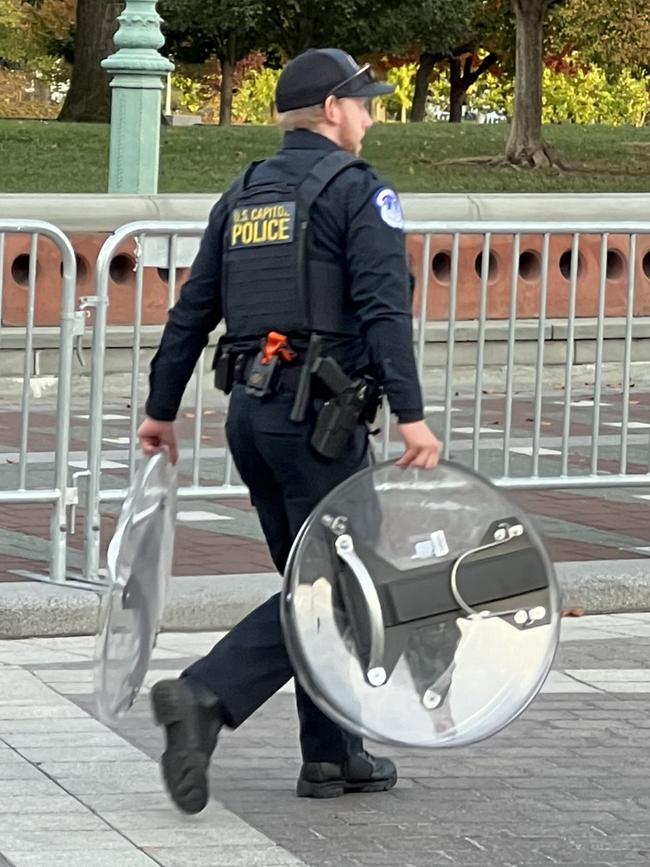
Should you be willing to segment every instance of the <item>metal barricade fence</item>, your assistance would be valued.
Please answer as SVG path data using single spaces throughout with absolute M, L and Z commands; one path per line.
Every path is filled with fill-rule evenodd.
M 116 231 L 105 243 L 98 258 L 96 270 L 96 295 L 92 302 L 96 308 L 93 341 L 90 410 L 90 424 L 84 554 L 84 578 L 94 581 L 99 574 L 101 510 L 103 504 L 118 503 L 124 500 L 127 488 L 135 472 L 138 455 L 137 431 L 142 393 L 140 387 L 140 353 L 142 342 L 142 317 L 144 274 L 148 250 L 157 253 L 157 264 L 164 264 L 167 271 L 168 307 L 172 306 L 179 294 L 177 275 L 179 249 L 184 239 L 200 239 L 205 229 L 205 223 L 184 222 L 174 223 L 141 222 L 127 225 Z M 128 457 L 128 477 L 123 488 L 106 488 L 101 484 L 104 473 L 102 455 L 105 355 L 109 298 L 108 291 L 111 261 L 124 242 L 132 239 L 136 241 L 135 289 L 133 331 Z M 194 425 L 191 466 L 187 475 L 182 472 L 179 478 L 178 500 L 221 498 L 241 498 L 247 496 L 247 488 L 233 482 L 233 461 L 226 447 L 212 450 L 213 454 L 206 454 L 201 444 L 204 424 L 202 382 L 205 365 L 204 352 L 195 369 Z M 201 484 L 202 463 L 213 458 L 223 459 L 223 466 L 214 467 L 224 475 L 220 484 Z
M 507 326 L 507 356 L 501 392 L 503 396 L 503 431 L 496 448 L 501 454 L 500 466 L 494 461 L 488 474 L 497 485 L 512 488 L 574 488 L 650 485 L 650 446 L 647 433 L 634 436 L 634 447 L 641 445 L 643 452 L 643 472 L 628 472 L 630 436 L 630 392 L 636 294 L 639 270 L 636 262 L 639 237 L 650 236 L 650 222 L 469 222 L 435 222 L 407 223 L 407 232 L 423 236 L 421 285 L 427 287 L 429 283 L 432 238 L 443 235 L 450 239 L 448 336 L 444 392 L 442 396 L 444 456 L 449 458 L 455 444 L 452 415 L 454 400 L 454 363 L 460 282 L 461 240 L 466 235 L 482 237 L 474 386 L 470 395 L 472 407 L 471 442 L 471 467 L 485 472 L 481 459 L 484 444 L 482 440 L 483 390 L 491 256 L 494 238 L 507 236 L 511 239 L 510 286 Z M 515 355 L 521 243 L 523 237 L 540 239 L 540 269 L 534 385 L 530 405 L 533 426 L 529 468 L 513 472 L 513 422 Z M 576 313 L 579 279 L 581 243 L 586 236 L 598 236 L 599 242 L 596 335 L 593 362 L 594 377 L 590 388 L 593 413 L 589 426 L 588 461 L 575 461 L 572 452 L 573 379 L 576 333 Z M 571 238 L 569 275 L 566 302 L 566 351 L 562 397 L 563 409 L 560 435 L 552 440 L 553 460 L 544 460 L 542 441 L 546 331 L 551 241 L 559 235 Z M 601 428 L 601 413 L 603 390 L 604 332 L 606 318 L 607 266 L 611 235 L 627 237 L 628 259 L 624 322 L 624 352 L 620 362 L 621 396 L 620 419 L 608 424 L 621 428 L 614 454 L 609 440 L 606 444 L 608 459 L 600 461 L 605 438 Z M 424 372 L 427 304 L 421 303 L 416 329 L 418 368 L 421 377 Z M 541 473 L 542 460 L 547 466 L 547 472 Z
M 75 312 L 76 258 L 70 241 L 57 227 L 41 221 L 0 220 L 0 344 L 7 332 L 17 330 L 3 327 L 2 315 L 5 298 L 5 268 L 7 236 L 25 236 L 29 238 L 28 257 L 23 256 L 24 272 L 21 280 L 25 287 L 24 322 L 24 352 L 22 376 L 21 411 L 16 440 L 18 450 L 13 459 L 6 457 L 0 475 L 0 503 L 16 506 L 50 504 L 49 576 L 41 576 L 35 573 L 32 577 L 45 577 L 54 582 L 65 582 L 67 565 L 67 537 L 69 530 L 69 508 L 75 504 L 75 490 L 68 486 L 68 469 L 72 364 L 75 336 L 79 335 L 84 314 Z M 34 333 L 37 305 L 42 293 L 56 292 L 57 286 L 39 284 L 37 267 L 39 248 L 45 238 L 54 244 L 61 258 L 61 301 L 58 331 L 58 362 L 56 408 L 56 430 L 53 435 L 53 455 L 45 454 L 45 460 L 36 460 L 30 450 L 30 427 L 32 422 L 34 362 Z
M 621 388 L 620 420 L 620 435 L 602 432 L 601 415 L 608 255 L 610 235 L 629 237 L 629 261 L 634 264 L 639 236 L 650 235 L 650 223 L 522 223 L 470 221 L 407 223 L 407 232 L 421 237 L 423 245 L 420 286 L 429 287 L 432 239 L 443 234 L 450 239 L 447 331 L 444 385 L 431 392 L 426 361 L 428 319 L 426 297 L 415 320 L 415 337 L 418 368 L 428 400 L 438 400 L 441 421 L 437 430 L 444 442 L 444 456 L 460 460 L 492 478 L 500 486 L 512 488 L 567 488 L 650 485 L 648 433 L 630 435 L 630 377 L 635 316 L 636 266 L 629 267 L 624 324 L 624 354 L 620 360 Z M 136 436 L 142 395 L 140 359 L 144 273 L 150 251 L 156 250 L 155 264 L 168 271 L 168 302 L 171 307 L 178 294 L 179 251 L 188 238 L 198 241 L 206 226 L 202 223 L 166 223 L 148 222 L 125 225 L 106 241 L 97 262 L 96 297 L 86 301 L 96 307 L 93 343 L 84 576 L 94 581 L 99 574 L 101 506 L 122 501 L 135 468 L 138 451 Z M 128 453 L 128 475 L 120 488 L 103 486 L 102 447 L 105 355 L 110 263 L 121 245 L 132 238 L 137 244 Z M 582 420 L 580 437 L 573 436 L 573 374 L 581 237 L 585 235 L 600 237 L 600 263 L 593 381 L 589 387 L 592 413 L 587 435 Z M 490 286 L 490 257 L 495 237 L 511 237 L 512 272 L 507 322 L 507 357 L 499 393 L 501 423 L 493 435 L 484 439 L 481 425 L 487 401 L 483 393 Z M 557 235 L 571 236 L 571 256 L 566 302 L 566 355 L 563 368 L 562 415 L 557 434 L 551 437 L 543 429 L 543 411 L 549 401 L 544 389 L 550 242 Z M 226 446 L 214 448 L 202 446 L 204 415 L 201 383 L 204 370 L 203 355 L 195 371 L 194 419 L 189 470 L 186 449 L 182 451 L 179 497 L 184 500 L 246 497 L 247 490 L 235 480 L 232 460 Z M 454 412 L 460 412 L 455 380 L 458 330 L 462 324 L 457 315 L 462 286 L 460 281 L 461 239 L 466 235 L 480 236 L 482 252 L 472 387 L 462 400 L 471 425 L 454 430 Z M 521 240 L 525 236 L 540 239 L 540 274 L 532 393 L 522 398 L 515 390 L 517 318 Z M 391 438 L 390 413 L 384 409 L 384 434 L 377 453 L 386 459 L 400 448 Z M 523 404 L 531 414 L 532 431 L 515 435 L 515 417 Z M 630 447 L 644 454 L 643 471 L 627 472 Z M 586 448 L 588 459 L 572 450 Z M 523 440 L 529 463 L 518 446 Z

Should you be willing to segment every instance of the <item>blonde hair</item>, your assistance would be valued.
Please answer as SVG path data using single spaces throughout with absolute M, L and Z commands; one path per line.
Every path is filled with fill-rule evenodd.
M 324 118 L 323 106 L 321 104 L 282 112 L 276 113 L 276 120 L 277 124 L 282 131 L 287 132 L 299 129 L 303 129 L 312 130 L 322 122 Z

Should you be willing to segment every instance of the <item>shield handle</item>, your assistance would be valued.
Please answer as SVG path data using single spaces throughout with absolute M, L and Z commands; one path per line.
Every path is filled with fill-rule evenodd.
M 342 534 L 337 537 L 335 544 L 335 549 L 339 558 L 343 560 L 356 580 L 366 605 L 370 627 L 370 644 L 369 663 L 366 677 L 369 684 L 376 687 L 382 686 L 386 682 L 387 676 L 383 666 L 384 652 L 384 638 L 385 632 L 381 604 L 375 585 L 361 558 L 356 553 L 352 537 L 348 534 Z

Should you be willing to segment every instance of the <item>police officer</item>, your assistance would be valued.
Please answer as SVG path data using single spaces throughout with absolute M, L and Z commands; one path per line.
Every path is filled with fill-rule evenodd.
M 187 382 L 212 330 L 225 318 L 226 334 L 220 342 L 216 363 L 218 383 L 231 394 L 226 429 L 228 442 L 243 482 L 248 486 L 277 570 L 283 572 L 293 539 L 315 505 L 338 484 L 368 464 L 367 426 L 360 417 L 339 457 L 323 456 L 311 443 L 327 393 L 309 393 L 305 412 L 293 416 L 298 391 L 305 385 L 304 364 L 314 335 L 320 336 L 320 356 L 334 361 L 351 380 L 362 374 L 375 376 L 387 397 L 405 447 L 397 465 L 430 468 L 437 463 L 440 445 L 425 423 L 412 345 L 412 314 L 400 199 L 359 157 L 364 136 L 371 125 L 371 99 L 393 91 L 341 49 L 310 50 L 288 63 L 279 80 L 276 97 L 279 126 L 285 134 L 281 150 L 269 159 L 248 168 L 214 207 L 189 279 L 170 315 L 151 369 L 150 392 L 139 437 L 146 456 L 166 447 L 175 463 L 178 453 L 173 423 Z M 155 720 L 166 729 L 166 749 L 162 758 L 163 777 L 173 801 L 188 814 L 201 811 L 208 801 L 207 769 L 221 726 L 236 728 L 294 675 L 282 636 L 278 596 L 274 596 L 235 627 L 207 656 L 190 666 L 178 680 L 161 680 L 151 692 Z M 397 774 L 392 761 L 365 753 L 362 742 L 326 717 L 296 682 L 302 761 L 296 794 L 320 798 L 351 792 L 381 792 L 395 785 Z

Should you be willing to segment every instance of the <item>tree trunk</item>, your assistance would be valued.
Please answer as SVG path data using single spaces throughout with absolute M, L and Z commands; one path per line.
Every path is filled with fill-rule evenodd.
M 460 51 L 449 57 L 450 71 L 450 123 L 462 122 L 462 108 L 465 103 L 468 89 L 479 79 L 481 75 L 492 67 L 498 59 L 496 54 L 491 53 L 484 58 L 476 69 L 472 69 L 474 54 L 466 51 Z M 460 61 L 463 54 L 465 59 Z
M 516 17 L 516 68 L 514 114 L 504 156 L 508 163 L 525 167 L 540 167 L 554 165 L 554 157 L 544 141 L 542 133 L 543 32 L 545 16 L 549 0 L 511 0 Z
M 300 15 L 296 46 L 294 56 L 304 52 L 314 47 L 314 35 L 315 29 L 313 16 L 307 15 Z
M 414 95 L 410 119 L 411 122 L 423 122 L 425 118 L 426 101 L 428 94 L 428 88 L 435 65 L 443 56 L 427 52 L 423 52 L 420 57 L 418 68 L 416 74 Z
M 219 57 L 221 66 L 221 79 L 220 102 L 219 125 L 224 126 L 231 124 L 232 116 L 233 88 L 233 81 L 235 64 L 231 57 L 227 56 Z
M 76 20 L 74 59 L 70 88 L 58 119 L 63 121 L 109 123 L 111 110 L 111 96 L 109 77 L 100 65 L 101 61 L 114 52 L 113 37 L 117 29 L 117 19 L 123 8 L 123 0 L 79 0 L 77 7 Z
M 462 120 L 462 110 L 468 85 L 465 83 L 461 74 L 461 61 L 455 57 L 450 57 L 449 62 L 450 90 L 449 119 L 449 123 L 460 123 Z

